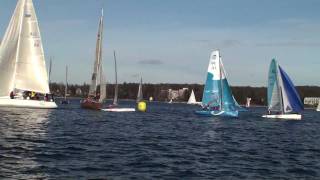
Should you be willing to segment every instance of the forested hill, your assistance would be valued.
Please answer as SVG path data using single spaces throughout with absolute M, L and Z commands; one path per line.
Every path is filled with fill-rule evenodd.
M 184 88 L 188 88 L 189 89 L 184 96 L 179 98 L 179 101 L 187 101 L 192 89 L 194 90 L 197 101 L 201 101 L 203 89 L 204 86 L 200 84 L 143 84 L 143 94 L 145 99 L 152 97 L 157 101 L 167 101 L 167 90 L 170 89 L 176 90 Z M 240 104 L 245 104 L 247 96 L 248 97 L 252 98 L 251 103 L 258 105 L 264 105 L 268 102 L 266 102 L 267 91 L 266 87 L 235 86 L 231 87 L 234 96 Z M 135 83 L 124 83 L 119 85 L 119 99 L 136 99 L 139 84 Z M 76 97 L 86 97 L 89 89 L 89 84 L 78 85 L 72 84 L 68 84 L 68 90 L 69 96 Z M 320 87 L 316 86 L 298 86 L 297 89 L 301 98 L 308 97 L 320 97 Z M 58 96 L 62 96 L 64 92 L 64 84 L 60 83 L 51 83 L 50 88 L 53 93 Z M 108 98 L 113 98 L 114 92 L 114 84 L 107 84 L 107 94 Z M 82 91 L 79 94 L 79 88 Z M 78 93 L 76 92 L 78 88 Z

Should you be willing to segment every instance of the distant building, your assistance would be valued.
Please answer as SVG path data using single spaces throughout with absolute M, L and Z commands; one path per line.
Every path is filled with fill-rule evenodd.
M 168 100 L 172 100 L 170 99 L 175 100 L 184 99 L 186 92 L 187 94 L 188 88 L 181 88 L 183 89 L 176 90 L 168 89 Z
M 304 100 L 304 104 L 309 105 L 317 105 L 319 103 L 320 99 L 320 97 L 305 97 Z

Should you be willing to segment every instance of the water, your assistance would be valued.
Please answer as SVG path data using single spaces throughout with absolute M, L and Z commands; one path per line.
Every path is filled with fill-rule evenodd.
M 255 108 L 246 113 L 242 113 L 239 119 L 213 118 L 198 117 L 192 113 L 198 107 L 179 104 L 148 103 L 149 113 L 114 113 L 85 110 L 79 108 L 79 100 L 74 100 L 71 105 L 63 106 L 56 110 L 16 109 L 4 108 L 0 109 L 0 179 L 8 178 L 19 179 L 87 179 L 92 178 L 115 179 L 320 179 L 320 113 L 310 110 L 306 110 L 302 121 L 284 121 L 265 119 L 260 117 L 264 112 L 265 108 Z M 124 106 L 134 106 L 134 102 L 124 102 Z

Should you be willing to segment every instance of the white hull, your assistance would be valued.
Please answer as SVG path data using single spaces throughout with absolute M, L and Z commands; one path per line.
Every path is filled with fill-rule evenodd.
M 57 106 L 55 102 L 52 102 L 40 100 L 32 100 L 16 99 L 4 98 L 0 98 L 0 107 L 12 107 L 25 108 L 29 108 L 46 109 L 52 109 L 57 108 Z
M 193 105 L 202 105 L 202 102 L 195 102 L 189 103 L 189 102 L 186 104 Z
M 135 112 L 136 111 L 135 108 L 108 108 L 106 109 L 101 109 L 102 111 L 113 112 Z
M 316 111 L 320 111 L 320 109 L 316 109 Z
M 297 120 L 301 120 L 302 117 L 301 114 L 281 114 L 277 115 L 263 115 L 262 117 L 266 118 L 281 119 L 288 119 Z

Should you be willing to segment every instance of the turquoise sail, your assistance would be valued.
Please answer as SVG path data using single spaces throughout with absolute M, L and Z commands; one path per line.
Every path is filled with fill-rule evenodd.
M 198 114 L 203 115 L 217 115 L 237 117 L 238 115 L 238 111 L 236 107 L 236 103 L 232 94 L 231 89 L 227 80 L 226 76 L 220 56 L 219 51 L 213 51 L 210 57 L 210 61 L 209 63 L 206 81 L 203 94 L 202 102 L 203 110 L 195 112 Z
M 282 111 L 282 106 L 281 102 L 282 100 L 280 92 L 279 84 L 278 79 L 278 65 L 275 59 L 272 59 L 271 63 L 270 63 L 268 79 L 268 87 L 267 91 L 268 105 L 268 110 L 271 111 Z

